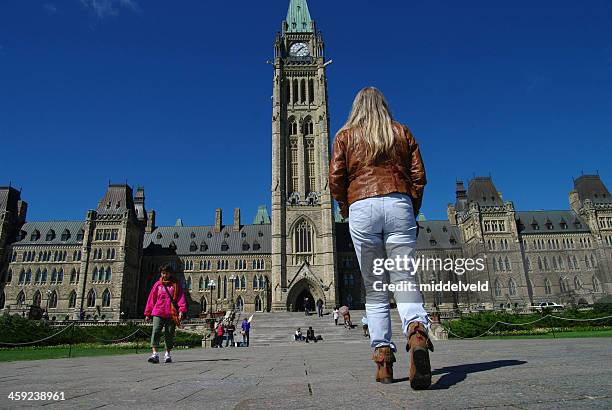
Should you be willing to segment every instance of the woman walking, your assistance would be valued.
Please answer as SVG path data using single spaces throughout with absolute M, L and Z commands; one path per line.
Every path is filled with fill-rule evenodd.
M 416 284 L 412 261 L 416 246 L 417 233 L 416 216 L 420 208 L 426 179 L 425 170 L 418 145 L 408 128 L 393 120 L 387 103 L 381 92 L 375 88 L 369 87 L 357 93 L 348 121 L 336 136 L 329 172 L 329 185 L 332 194 L 337 201 L 342 215 L 349 218 L 349 229 L 360 266 L 366 292 L 366 309 L 374 361 L 377 365 L 376 382 L 392 383 L 396 348 L 392 340 L 389 295 L 385 284 Z M 424 308 L 422 294 L 413 287 L 405 286 L 403 290 L 396 290 L 393 295 L 401 318 L 410 358 L 410 382 L 413 389 L 423 389 L 431 385 L 431 372 L 428 350 L 434 350 L 428 336 L 429 318 Z M 381 273 L 374 269 L 375 260 L 381 261 L 385 258 L 393 260 L 407 258 L 409 266 L 396 266 Z
M 164 363 L 172 363 L 171 352 L 174 344 L 174 340 L 176 329 L 187 310 L 185 295 L 170 265 L 164 265 L 160 267 L 160 278 L 153 286 L 149 295 L 145 310 L 145 318 L 147 322 L 153 320 L 153 327 L 151 340 L 152 352 L 152 356 L 147 360 L 151 363 L 159 363 L 159 357 L 158 350 L 160 343 L 160 337 L 163 329 L 166 348 Z

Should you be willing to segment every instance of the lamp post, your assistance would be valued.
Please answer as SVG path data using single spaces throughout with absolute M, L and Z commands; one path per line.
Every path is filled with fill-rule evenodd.
M 234 301 L 233 296 L 234 296 L 235 278 L 237 278 L 233 275 L 232 274 L 229 278 L 229 279 L 231 282 L 231 308 L 233 311 L 234 307 Z
M 209 283 L 210 295 L 210 312 L 212 318 L 212 305 L 213 291 L 216 285 L 216 283 L 213 278 Z

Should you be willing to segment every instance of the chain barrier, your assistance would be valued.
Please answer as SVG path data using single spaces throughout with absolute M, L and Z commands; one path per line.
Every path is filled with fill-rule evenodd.
M 84 330 L 84 327 L 80 327 L 77 323 L 71 323 L 64 328 L 57 332 L 49 336 L 39 340 L 29 342 L 15 343 L 4 342 L 0 342 L 0 346 L 13 347 L 19 347 L 32 346 L 44 342 L 53 338 L 63 333 L 69 329 L 79 327 L 84 334 L 92 338 L 105 343 L 118 343 L 123 342 L 128 340 L 139 333 L 145 337 L 149 337 L 152 336 L 140 328 L 135 331 L 129 335 L 118 339 L 112 339 L 114 340 L 100 338 Z
M 75 326 L 75 324 L 74 323 L 67 326 L 63 329 L 59 331 L 54 334 L 42 339 L 36 341 L 19 343 L 14 343 L 0 342 L 0 346 L 16 347 L 23 346 L 27 346 L 36 344 L 49 340 L 71 328 Z
M 597 318 L 580 319 L 576 318 L 566 318 L 550 314 L 546 315 L 533 321 L 522 323 L 512 323 L 500 321 L 496 321 L 495 323 L 484 332 L 479 335 L 471 337 L 463 337 L 458 335 L 452 331 L 448 326 L 442 325 L 443 328 L 450 334 L 460 339 L 466 340 L 479 338 L 487 334 L 489 334 L 492 329 L 499 324 L 510 326 L 525 326 L 536 323 L 550 317 L 551 318 L 568 321 L 586 322 L 593 321 L 603 320 L 608 319 L 612 319 L 612 316 L 609 316 Z

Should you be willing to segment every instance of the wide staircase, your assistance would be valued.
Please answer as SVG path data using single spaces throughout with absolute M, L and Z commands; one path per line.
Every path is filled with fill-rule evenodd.
M 327 311 L 322 318 L 314 314 L 307 316 L 302 312 L 255 313 L 251 324 L 250 341 L 252 346 L 261 346 L 294 343 L 294 334 L 297 328 L 300 327 L 305 337 L 307 328 L 312 325 L 316 335 L 320 335 L 326 343 L 340 342 L 345 343 L 358 343 L 364 340 L 361 320 L 366 311 L 352 310 L 351 319 L 354 326 L 351 330 L 343 326 L 343 320 L 340 316 L 338 327 L 334 324 L 333 315 Z M 401 322 L 396 311 L 392 311 L 392 330 L 395 340 L 399 341 L 402 337 Z M 445 338 L 443 335 L 439 337 L 432 332 L 432 338 Z M 241 340 L 240 332 L 236 332 L 236 339 Z M 243 313 L 243 317 L 250 317 L 250 313 Z M 238 328 L 241 321 L 236 321 Z

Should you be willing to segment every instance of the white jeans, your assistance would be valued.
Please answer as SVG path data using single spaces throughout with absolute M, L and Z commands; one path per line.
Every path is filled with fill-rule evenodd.
M 392 341 L 390 305 L 389 300 L 389 292 L 380 290 L 382 284 L 397 284 L 401 283 L 417 285 L 415 273 L 405 269 L 390 269 L 379 275 L 374 275 L 374 260 L 383 258 L 409 260 L 415 256 L 417 228 L 410 196 L 405 194 L 394 193 L 356 201 L 349 207 L 349 227 L 355 250 L 360 266 L 366 292 L 366 310 L 372 347 L 391 346 L 395 352 L 396 348 Z M 427 312 L 424 310 L 422 293 L 417 289 L 412 291 L 405 290 L 393 292 L 402 324 L 403 331 L 406 336 L 409 324 L 414 321 L 422 322 L 428 329 L 430 323 Z

